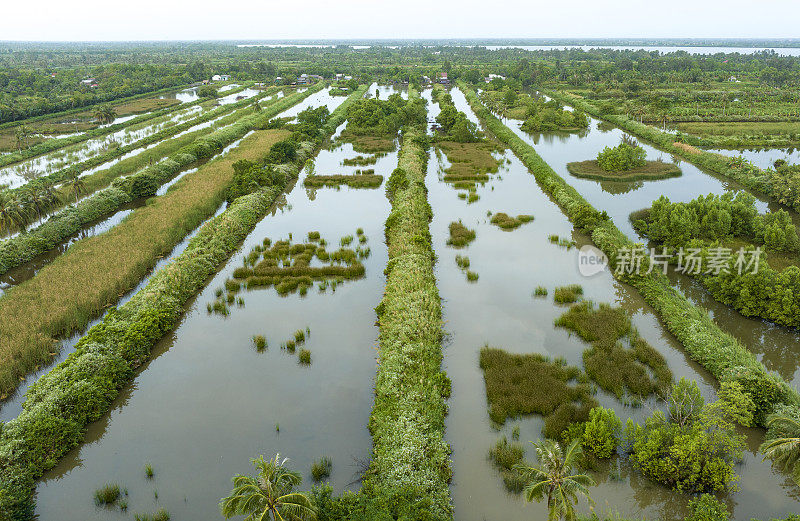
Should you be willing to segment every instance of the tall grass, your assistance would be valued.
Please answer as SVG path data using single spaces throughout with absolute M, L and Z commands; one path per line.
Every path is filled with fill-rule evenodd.
M 469 229 L 460 221 L 457 222 L 451 222 L 448 227 L 449 233 L 449 237 L 447 241 L 447 244 L 456 248 L 464 248 L 477 238 L 475 230 Z
M 490 221 L 493 224 L 504 230 L 508 231 L 513 230 L 519 227 L 523 224 L 533 221 L 534 217 L 531 215 L 519 215 L 515 217 L 509 216 L 507 213 L 499 212 L 493 215 Z
M 109 506 L 115 504 L 122 494 L 118 484 L 114 483 L 105 485 L 94 492 L 94 501 L 96 506 Z

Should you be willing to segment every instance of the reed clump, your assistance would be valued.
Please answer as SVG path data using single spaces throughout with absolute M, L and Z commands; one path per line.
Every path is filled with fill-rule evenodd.
M 301 349 L 299 352 L 298 356 L 299 362 L 301 365 L 310 365 L 311 363 L 311 354 L 310 350 L 306 349 Z
M 554 301 L 559 304 L 570 304 L 578 301 L 583 296 L 583 287 L 577 284 L 570 284 L 572 285 L 563 286 L 555 288 L 554 293 Z
M 376 188 L 380 187 L 384 179 L 382 175 L 378 175 L 368 171 L 364 171 L 348 175 L 341 174 L 323 175 L 312 175 L 306 176 L 303 183 L 307 187 L 338 187 L 344 185 L 354 188 Z
M 449 237 L 447 241 L 448 245 L 458 248 L 464 248 L 476 239 L 476 231 L 468 228 L 459 221 L 457 222 L 451 222 L 449 225 Z
M 110 506 L 115 504 L 121 496 L 121 490 L 119 485 L 115 483 L 111 483 L 105 485 L 94 492 L 94 501 L 96 506 Z
M 253 337 L 253 342 L 255 346 L 257 351 L 261 352 L 267 348 L 267 341 L 264 335 L 256 335 L 254 336 Z
M 521 493 L 525 484 L 523 477 L 514 466 L 522 462 L 525 452 L 524 447 L 519 443 L 515 441 L 509 442 L 506 436 L 502 436 L 496 443 L 494 447 L 489 451 L 489 458 L 493 465 L 500 473 L 506 490 L 512 493 Z
M 314 481 L 318 482 L 329 477 L 332 471 L 332 461 L 330 457 L 324 456 L 319 460 L 313 463 L 311 467 L 311 474 Z
M 515 229 L 526 223 L 533 221 L 534 217 L 531 215 L 519 215 L 515 217 L 509 216 L 507 213 L 499 212 L 492 216 L 490 222 L 502 229 L 508 231 Z
M 548 289 L 543 286 L 537 286 L 534 291 L 534 296 L 539 297 L 544 297 L 548 295 Z

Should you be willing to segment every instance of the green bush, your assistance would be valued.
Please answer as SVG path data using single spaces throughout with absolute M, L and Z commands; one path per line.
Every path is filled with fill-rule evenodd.
M 595 407 L 589 413 L 589 420 L 587 421 L 583 432 L 582 443 L 585 448 L 597 457 L 602 459 L 609 458 L 613 455 L 620 444 L 622 425 L 614 410 L 601 407 Z
M 646 162 L 646 151 L 640 146 L 627 143 L 622 143 L 615 147 L 606 147 L 597 155 L 597 162 L 602 169 L 609 172 L 626 171 L 645 166 Z
M 702 494 L 701 496 L 690 500 L 689 503 L 690 514 L 685 521 L 726 521 L 731 517 L 725 504 L 718 500 L 712 494 Z

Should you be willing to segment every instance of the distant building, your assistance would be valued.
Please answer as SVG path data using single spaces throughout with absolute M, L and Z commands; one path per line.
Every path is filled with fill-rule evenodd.
M 318 75 L 311 75 L 304 73 L 297 78 L 296 83 L 298 85 L 306 85 L 314 83 L 323 79 L 323 77 Z
M 229 81 L 230 79 L 230 75 L 223 75 L 217 74 L 212 76 L 211 81 L 217 82 L 220 81 Z
M 484 79 L 486 83 L 490 83 L 493 79 L 498 79 L 503 80 L 507 79 L 504 76 L 496 74 L 490 74 Z
M 95 88 L 99 86 L 97 82 L 94 78 L 89 78 L 81 80 L 81 83 L 86 86 L 91 88 Z
M 440 72 L 438 76 L 438 83 L 443 84 L 447 84 L 451 83 L 449 81 L 447 72 Z

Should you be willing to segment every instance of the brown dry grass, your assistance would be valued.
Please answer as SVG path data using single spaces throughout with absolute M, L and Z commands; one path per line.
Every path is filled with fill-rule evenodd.
M 673 145 L 678 148 L 683 150 L 686 152 L 695 155 L 703 153 L 701 150 L 695 147 L 685 143 L 678 142 L 674 142 Z
M 48 360 L 55 347 L 56 337 L 79 330 L 106 307 L 114 304 L 124 292 L 135 286 L 154 265 L 158 258 L 168 253 L 190 231 L 211 215 L 222 202 L 233 175 L 232 164 L 241 159 L 255 161 L 264 157 L 272 144 L 287 137 L 290 132 L 283 130 L 257 131 L 225 156 L 205 164 L 196 172 L 186 176 L 164 195 L 155 199 L 153 203 L 137 210 L 121 223 L 104 234 L 78 241 L 64 254 L 45 267 L 33 278 L 9 290 L 0 300 L 0 393 L 7 393 L 15 388 L 20 377 Z

